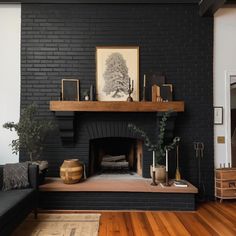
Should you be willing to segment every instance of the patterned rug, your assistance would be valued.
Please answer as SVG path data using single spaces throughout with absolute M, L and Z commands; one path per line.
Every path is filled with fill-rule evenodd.
M 98 236 L 99 224 L 100 214 L 86 214 L 82 213 L 74 214 L 52 214 L 40 213 L 38 215 L 38 219 L 34 219 L 33 214 L 29 215 L 26 219 L 12 234 L 12 236 Z

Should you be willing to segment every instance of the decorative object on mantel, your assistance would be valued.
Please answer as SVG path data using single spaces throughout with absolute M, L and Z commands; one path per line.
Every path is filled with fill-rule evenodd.
M 91 83 L 90 88 L 90 101 L 94 101 L 95 99 L 95 94 L 94 87 Z
M 128 128 L 134 132 L 135 133 L 139 134 L 144 140 L 144 145 L 148 147 L 148 150 L 153 152 L 153 163 L 150 169 L 151 174 L 152 178 L 152 185 L 156 185 L 155 181 L 164 182 L 166 179 L 168 182 L 168 151 L 172 150 L 180 140 L 180 137 L 175 137 L 171 143 L 167 145 L 164 145 L 165 132 L 166 124 L 167 120 L 170 115 L 172 111 L 168 111 L 164 113 L 160 122 L 159 135 L 158 133 L 157 143 L 155 144 L 152 142 L 145 132 L 133 124 L 128 124 Z M 158 173 L 159 168 L 160 168 L 162 173 L 164 173 L 164 174 L 161 179 L 157 179 Z M 160 163 L 163 162 L 164 156 L 166 159 L 166 166 L 161 165 Z
M 90 95 L 90 90 L 87 89 L 83 91 L 83 98 L 85 101 L 89 101 L 90 100 L 89 93 Z
M 62 79 L 62 100 L 71 101 L 79 101 L 79 80 L 77 79 Z
M 160 95 L 160 87 L 156 85 L 153 85 L 152 88 L 152 102 L 162 102 L 162 99 Z
M 152 86 L 152 102 L 168 102 L 173 100 L 173 88 L 172 84 L 163 84 L 161 87 L 155 84 L 155 85 Z
M 129 89 L 129 77 L 133 82 L 133 101 L 139 101 L 139 46 L 102 46 L 100 47 L 96 47 L 96 88 L 97 100 L 102 101 L 125 101 L 128 94 Z
M 134 86 L 133 88 L 134 84 L 134 82 L 132 79 L 132 86 L 131 83 L 131 79 L 129 78 L 128 94 L 127 102 L 128 101 L 129 102 L 133 102 L 133 98 L 131 96 L 132 92 L 133 94 Z
M 152 86 L 155 85 L 159 87 L 159 88 L 164 84 L 165 84 L 166 79 L 164 75 L 161 73 L 150 73 L 146 75 L 146 100 L 152 101 Z M 155 102 L 157 101 L 156 99 Z
M 67 184 L 73 184 L 78 182 L 81 180 L 83 173 L 83 164 L 77 159 L 67 159 L 69 160 L 64 160 L 64 161 L 61 167 L 60 168 L 60 176 L 64 183 Z
M 48 162 L 44 160 L 40 160 L 40 156 L 43 150 L 44 142 L 46 137 L 49 132 L 55 128 L 55 124 L 50 121 L 44 120 L 39 120 L 37 117 L 37 107 L 34 103 L 29 105 L 23 110 L 18 123 L 10 122 L 4 123 L 3 127 L 12 131 L 16 131 L 19 138 L 12 140 L 11 147 L 12 145 L 12 153 L 17 154 L 20 150 L 23 151 L 26 156 L 24 158 L 25 162 L 28 160 L 34 164 L 37 164 L 39 167 L 40 178 L 43 182 L 43 180 L 48 168 Z
M 144 74 L 143 85 L 143 93 L 142 102 L 145 102 L 146 100 L 146 74 Z

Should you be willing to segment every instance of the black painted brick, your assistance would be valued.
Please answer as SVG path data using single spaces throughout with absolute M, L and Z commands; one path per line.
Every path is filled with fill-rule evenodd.
M 88 89 L 91 84 L 95 84 L 95 47 L 101 45 L 140 45 L 140 75 L 151 71 L 162 72 L 166 75 L 168 83 L 174 84 L 174 99 L 179 100 L 185 100 L 186 110 L 183 114 L 177 114 L 175 134 L 181 136 L 180 155 L 180 169 L 183 177 L 195 184 L 198 182 L 198 172 L 193 145 L 193 141 L 199 140 L 205 143 L 204 159 L 202 161 L 202 176 L 206 189 L 206 196 L 213 196 L 214 183 L 213 172 L 214 167 L 213 146 L 213 68 L 213 18 L 201 18 L 198 13 L 198 6 L 193 4 L 163 4 L 159 5 L 151 4 L 51 4 L 22 4 L 21 71 L 22 88 L 21 93 L 21 109 L 33 101 L 39 104 L 40 117 L 44 118 L 55 119 L 53 113 L 49 111 L 49 100 L 59 100 L 61 79 L 67 77 L 79 78 L 81 90 Z M 64 159 L 76 154 L 84 159 L 88 152 L 83 142 L 87 134 L 83 124 L 92 120 L 105 119 L 105 115 L 97 115 L 92 117 L 87 114 L 82 114 L 78 120 L 78 141 L 73 148 L 63 147 L 56 131 L 48 138 L 43 157 L 50 162 L 49 175 L 57 177 L 59 167 Z M 151 133 L 155 123 L 155 116 L 151 114 L 134 116 L 133 118 L 135 122 Z M 143 168 L 148 169 L 151 162 L 151 154 L 145 150 L 145 155 L 149 156 Z M 114 117 L 106 114 L 109 119 Z M 149 121 L 142 124 L 145 119 Z
M 40 192 L 40 198 L 39 207 L 43 209 L 85 210 L 161 210 L 188 211 L 192 211 L 196 210 L 195 202 L 195 198 L 194 194 L 162 193 L 144 193 L 140 192 L 136 193 L 124 192 Z

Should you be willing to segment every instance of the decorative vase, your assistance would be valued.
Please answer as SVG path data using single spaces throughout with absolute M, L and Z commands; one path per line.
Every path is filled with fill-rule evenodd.
M 161 182 L 161 183 L 165 182 L 166 176 L 166 170 L 165 166 L 161 165 L 159 165 L 154 168 L 155 174 L 155 179 L 157 182 Z M 153 168 L 151 164 L 150 169 L 150 174 L 152 178 L 152 176 Z
M 73 184 L 79 182 L 82 177 L 83 173 L 83 166 L 78 159 L 67 159 L 69 160 L 64 160 L 64 161 L 61 167 L 60 168 L 60 176 L 61 178 L 65 184 Z

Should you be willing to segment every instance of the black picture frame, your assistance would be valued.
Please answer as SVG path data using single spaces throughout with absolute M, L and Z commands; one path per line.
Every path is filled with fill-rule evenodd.
M 65 101 L 79 101 L 79 80 L 77 79 L 62 79 L 62 100 Z
M 223 123 L 223 107 L 221 106 L 215 106 L 214 109 L 214 124 L 217 125 L 222 125 Z

